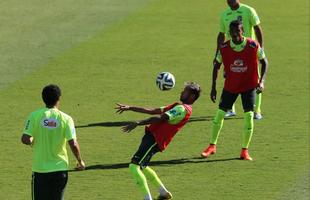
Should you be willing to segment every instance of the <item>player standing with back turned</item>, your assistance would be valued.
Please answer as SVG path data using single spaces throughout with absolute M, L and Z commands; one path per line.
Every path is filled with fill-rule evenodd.
M 32 200 L 64 200 L 64 194 L 68 179 L 68 171 L 69 161 L 66 148 L 66 143 L 68 143 L 77 161 L 77 170 L 85 170 L 85 164 L 81 157 L 79 144 L 77 140 L 73 119 L 68 115 L 59 110 L 61 91 L 57 85 L 50 84 L 43 88 L 42 94 L 42 98 L 46 106 L 31 113 L 28 118 L 23 133 L 21 140 L 23 144 L 31 146 L 33 151 L 32 172 Z

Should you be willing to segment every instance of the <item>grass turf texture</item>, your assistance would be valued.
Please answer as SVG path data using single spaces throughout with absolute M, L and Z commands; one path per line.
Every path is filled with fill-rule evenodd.
M 308 1 L 285 1 L 249 0 L 243 2 L 255 7 L 262 21 L 265 40 L 265 50 L 270 62 L 270 68 L 263 97 L 263 108 L 264 119 L 255 123 L 255 130 L 250 150 L 255 162 L 245 162 L 234 159 L 239 156 L 243 123 L 240 101 L 237 105 L 238 117 L 231 120 L 226 120 L 218 144 L 218 153 L 206 160 L 196 159 L 209 142 L 211 128 L 211 119 L 218 107 L 209 100 L 210 79 L 220 12 L 227 6 L 225 1 L 152 0 L 148 1 L 136 0 L 127 1 L 126 5 L 121 1 L 96 1 L 88 5 L 81 1 L 58 1 L 48 4 L 33 0 L 25 6 L 16 1 L 1 2 L 1 17 L 4 25 L 1 32 L 1 82 L 0 89 L 1 145 L 0 199 L 30 199 L 31 157 L 31 149 L 20 144 L 19 140 L 24 122 L 29 112 L 42 106 L 40 95 L 42 87 L 50 82 L 59 84 L 63 91 L 61 110 L 71 115 L 75 120 L 83 157 L 90 169 L 82 172 L 70 172 L 68 184 L 65 195 L 66 199 L 141 199 L 141 193 L 134 184 L 126 164 L 139 145 L 144 128 L 140 127 L 129 135 L 121 133 L 117 123 L 134 119 L 142 119 L 148 116 L 129 112 L 118 116 L 113 109 L 115 102 L 147 106 L 161 106 L 178 99 L 184 81 L 194 80 L 200 83 L 204 90 L 202 96 L 194 106 L 193 121 L 184 127 L 164 153 L 155 155 L 152 166 L 177 200 L 192 199 L 198 200 L 213 199 L 267 199 L 309 199 L 309 18 Z M 169 92 L 160 92 L 155 85 L 155 77 L 159 71 L 170 71 L 176 76 L 177 86 Z M 221 90 L 221 78 L 219 78 L 218 96 Z M 98 123 L 97 126 L 82 127 L 91 123 Z M 75 167 L 71 154 L 71 168 Z M 156 190 L 151 186 L 154 195 Z

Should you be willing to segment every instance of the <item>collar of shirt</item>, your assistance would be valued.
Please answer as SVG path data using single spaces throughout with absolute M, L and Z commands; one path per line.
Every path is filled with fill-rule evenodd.
M 244 36 L 243 39 L 242 43 L 238 44 L 233 43 L 232 39 L 230 42 L 230 47 L 235 51 L 239 52 L 243 50 L 245 48 L 246 44 L 246 39 Z

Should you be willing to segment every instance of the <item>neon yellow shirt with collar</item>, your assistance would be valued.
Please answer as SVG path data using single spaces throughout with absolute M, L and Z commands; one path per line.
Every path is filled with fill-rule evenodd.
M 233 50 L 237 52 L 241 52 L 245 47 L 246 45 L 246 41 L 247 41 L 245 37 L 243 37 L 243 39 L 242 43 L 238 44 L 233 43 L 232 39 L 230 42 L 230 46 Z M 266 56 L 263 49 L 259 46 L 258 48 L 257 55 L 259 60 L 263 60 L 262 59 L 266 58 Z M 219 50 L 216 56 L 216 60 L 220 63 L 222 63 L 222 56 L 220 51 Z
M 66 146 L 67 141 L 71 140 L 76 138 L 76 135 L 74 123 L 70 116 L 60 111 L 56 108 L 43 108 L 31 113 L 28 118 L 26 122 L 25 128 L 23 133 L 33 137 L 33 152 L 32 171 L 34 172 L 45 173 L 59 171 L 64 171 L 68 170 L 69 161 Z
M 232 37 L 230 37 L 229 28 L 230 23 L 235 20 L 242 20 L 243 27 L 244 31 L 244 36 L 256 40 L 255 36 L 254 27 L 255 26 L 260 24 L 260 20 L 254 8 L 244 4 L 240 4 L 239 8 L 237 10 L 233 10 L 229 7 L 222 13 L 220 21 L 220 32 L 224 33 L 227 41 L 228 40 Z

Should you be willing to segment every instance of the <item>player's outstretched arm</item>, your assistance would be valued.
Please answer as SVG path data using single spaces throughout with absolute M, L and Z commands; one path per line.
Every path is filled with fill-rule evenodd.
M 168 115 L 164 113 L 165 114 L 159 115 L 161 116 L 156 116 L 148 118 L 144 120 L 139 121 L 131 122 L 127 125 L 122 127 L 121 130 L 124 132 L 130 133 L 128 132 L 130 132 L 138 126 L 141 125 L 146 125 L 150 124 L 157 123 L 169 120 L 169 116 Z
M 132 106 L 127 105 L 118 103 L 116 103 L 117 107 L 115 107 L 116 111 L 116 113 L 119 113 L 120 114 L 125 111 L 131 111 L 143 113 L 148 114 L 154 115 L 155 114 L 161 114 L 162 112 L 163 111 L 159 108 L 147 108 Z

